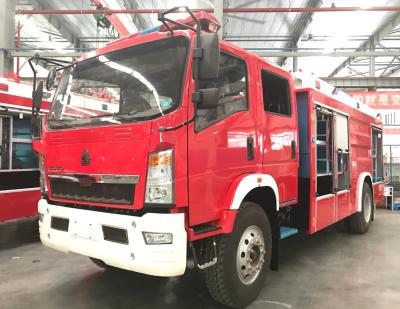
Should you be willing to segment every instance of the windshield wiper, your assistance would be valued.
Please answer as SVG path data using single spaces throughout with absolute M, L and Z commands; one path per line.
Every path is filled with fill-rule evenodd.
M 132 115 L 138 113 L 136 112 L 130 112 L 128 113 L 109 113 L 101 115 L 92 116 L 88 118 L 88 120 L 93 119 L 97 119 L 104 120 L 102 119 L 103 117 L 105 121 L 113 122 L 111 118 L 108 117 L 111 117 L 116 120 L 113 121 L 122 120 L 128 120 L 134 122 L 135 120 L 131 118 Z
M 61 124 L 60 127 L 62 126 L 70 128 L 74 127 L 71 124 L 66 121 L 59 119 L 50 119 L 49 123 L 52 125 L 55 123 Z
M 121 119 L 128 120 L 132 120 L 134 119 L 130 117 L 140 112 L 142 111 L 133 111 L 131 112 L 120 113 L 116 113 L 113 115 Z
M 95 119 L 102 118 L 111 117 L 119 119 L 128 120 L 133 120 L 130 117 L 131 113 L 107 113 L 107 114 L 92 116 L 88 119 Z M 107 120 L 106 118 L 105 120 Z
M 107 114 L 105 114 L 93 116 L 88 117 L 91 118 L 89 119 L 96 118 L 108 117 L 113 116 L 119 114 L 117 113 L 105 113 Z

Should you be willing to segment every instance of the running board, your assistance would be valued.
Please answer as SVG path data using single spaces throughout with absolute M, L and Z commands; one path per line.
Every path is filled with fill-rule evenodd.
M 280 227 L 280 239 L 283 239 L 296 234 L 298 233 L 298 229 L 284 226 Z
M 198 235 L 211 232 L 213 231 L 220 230 L 221 228 L 221 226 L 214 225 L 202 224 L 204 225 L 199 225 L 194 227 L 193 230 L 194 235 Z

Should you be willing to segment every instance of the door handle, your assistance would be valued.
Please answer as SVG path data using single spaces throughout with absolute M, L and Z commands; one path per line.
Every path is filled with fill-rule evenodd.
M 296 144 L 295 140 L 292 140 L 291 143 L 291 157 L 293 160 L 296 156 Z
M 252 137 L 247 137 L 247 159 L 250 161 L 254 160 L 254 138 Z

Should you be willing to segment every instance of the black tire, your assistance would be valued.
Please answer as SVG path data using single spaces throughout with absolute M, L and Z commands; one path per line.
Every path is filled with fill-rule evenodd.
M 351 232 L 350 222 L 350 218 L 345 218 L 347 219 L 342 220 L 335 224 L 335 227 L 338 232 L 343 233 L 347 233 Z
M 90 257 L 89 258 L 93 263 L 102 268 L 106 270 L 116 269 L 115 267 L 108 265 L 102 261 L 102 260 Z
M 217 264 L 204 270 L 206 284 L 211 295 L 216 301 L 228 306 L 235 308 L 242 308 L 255 300 L 263 288 L 266 276 L 268 272 L 271 259 L 272 243 L 272 235 L 269 220 L 265 212 L 258 204 L 251 202 L 243 202 L 240 208 L 231 234 L 223 235 L 219 238 L 217 245 L 217 255 L 218 259 Z M 243 279 L 244 265 L 240 267 L 235 264 L 241 265 L 242 261 L 238 255 L 243 258 L 243 264 L 249 265 L 248 256 L 250 251 L 251 261 L 254 257 L 254 265 L 261 267 L 261 270 L 257 270 L 257 275 L 248 275 L 253 277 L 254 281 L 248 284 L 243 283 Z M 262 233 L 264 245 L 258 247 L 258 254 L 254 254 L 253 248 L 256 251 L 257 239 L 261 238 L 256 236 L 258 231 Z M 245 255 L 241 252 L 237 250 L 250 243 L 246 236 L 249 235 L 251 250 L 246 251 Z M 255 236 L 251 232 L 253 228 L 256 231 Z M 262 253 L 261 248 L 265 248 L 265 253 Z
M 351 232 L 359 234 L 363 234 L 367 232 L 371 223 L 374 209 L 373 198 L 370 186 L 364 181 L 363 187 L 362 198 L 362 208 L 361 212 L 356 213 L 349 218 Z

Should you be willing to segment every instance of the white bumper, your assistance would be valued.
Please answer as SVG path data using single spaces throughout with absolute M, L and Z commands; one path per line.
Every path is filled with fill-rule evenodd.
M 39 213 L 44 216 L 39 223 L 40 238 L 44 245 L 64 252 L 72 252 L 99 259 L 112 266 L 141 273 L 158 276 L 171 276 L 182 275 L 186 269 L 187 241 L 187 236 L 184 225 L 184 214 L 161 214 L 149 213 L 139 217 L 70 208 L 48 204 L 46 200 L 39 200 Z M 126 230 L 129 241 L 128 245 L 104 240 L 102 225 Z M 173 233 L 173 244 L 146 245 L 142 232 L 152 232 Z M 51 228 L 51 216 L 68 219 L 69 223 L 67 232 Z

